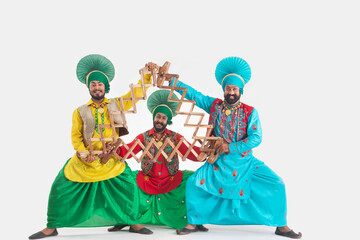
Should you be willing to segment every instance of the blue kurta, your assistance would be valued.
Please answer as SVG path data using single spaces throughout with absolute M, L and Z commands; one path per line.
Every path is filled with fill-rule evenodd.
M 206 96 L 183 83 L 178 82 L 177 87 L 187 87 L 186 99 L 196 100 L 196 105 L 210 114 L 211 122 L 214 126 L 213 135 L 224 139 L 229 145 L 229 152 L 220 155 L 214 164 L 206 163 L 195 172 L 188 180 L 186 193 L 187 217 L 190 224 L 249 225 L 286 226 L 286 199 L 285 186 L 281 178 L 263 163 L 253 156 L 252 149 L 261 143 L 262 134 L 260 121 L 257 110 L 243 103 L 227 117 L 221 100 Z

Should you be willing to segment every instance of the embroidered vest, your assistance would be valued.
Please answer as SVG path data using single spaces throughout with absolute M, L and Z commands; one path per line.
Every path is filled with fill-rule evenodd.
M 84 145 L 88 147 L 88 139 L 92 137 L 93 137 L 94 132 L 95 128 L 95 122 L 94 117 L 92 114 L 90 105 L 85 105 L 79 106 L 79 112 L 81 119 L 82 117 L 83 125 L 83 136 Z M 123 120 L 121 115 L 117 114 L 114 114 L 113 117 L 114 117 L 114 121 L 116 124 L 120 124 L 124 126 L 116 129 L 119 136 L 121 136 L 125 135 L 129 133 L 126 125 L 123 124 Z M 112 102 L 106 104 L 109 114 L 114 111 L 120 111 L 120 109 L 115 98 L 111 98 L 113 99 L 108 99 Z M 110 120 L 110 115 L 109 118 Z
M 174 175 L 178 172 L 179 168 L 179 161 L 177 153 L 173 155 L 173 157 L 170 162 L 169 162 L 164 159 L 166 163 L 167 168 L 170 175 Z M 152 168 L 153 164 L 156 160 L 145 155 L 141 163 L 141 166 L 142 170 L 145 175 L 149 175 L 150 172 Z M 174 145 L 175 147 L 177 144 L 177 133 L 171 131 L 170 130 L 171 134 L 166 134 L 165 140 L 168 137 Z M 149 131 L 145 131 L 147 132 L 143 133 L 144 137 L 144 146 L 146 147 L 150 142 L 151 138 L 149 134 Z M 155 146 L 156 145 L 152 145 L 149 150 L 150 153 L 154 158 L 156 154 L 157 154 L 158 150 Z M 164 150 L 165 153 L 169 156 L 171 153 L 173 149 L 170 145 L 167 145 Z M 160 155 L 159 158 L 164 156 Z
M 232 136 L 231 133 L 234 134 L 235 133 L 235 129 L 236 127 L 236 132 L 235 141 L 239 141 L 247 137 L 247 125 L 248 119 L 253 109 L 254 108 L 250 106 L 243 103 L 241 103 L 241 105 L 237 111 L 237 115 L 234 117 L 237 118 L 237 126 L 234 126 L 233 131 L 231 131 L 229 136 L 219 136 L 224 138 L 228 143 L 230 143 L 234 141 Z M 225 117 L 226 116 L 224 112 L 225 110 L 223 107 L 223 100 L 219 99 L 216 99 L 212 104 L 210 112 L 209 123 L 209 125 L 212 125 L 213 127 L 211 134 L 212 135 L 214 135 L 214 130 L 217 123 L 217 119 L 219 118 L 219 126 L 220 134 L 226 120 Z M 234 123 L 235 125 L 235 120 Z

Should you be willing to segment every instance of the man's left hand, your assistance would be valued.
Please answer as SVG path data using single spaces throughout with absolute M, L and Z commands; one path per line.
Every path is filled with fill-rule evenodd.
M 109 142 L 110 143 L 106 143 L 106 148 L 104 150 L 106 154 L 109 154 L 114 152 L 114 147 L 113 143 Z
M 159 69 L 159 66 L 157 64 L 150 62 L 145 65 L 145 66 L 148 71 L 151 72 Z

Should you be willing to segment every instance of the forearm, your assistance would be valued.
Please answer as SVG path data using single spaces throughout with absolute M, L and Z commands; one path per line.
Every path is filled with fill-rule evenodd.
M 248 151 L 256 147 L 261 143 L 262 139 L 262 130 L 259 118 L 257 111 L 254 108 L 253 111 L 250 116 L 248 121 L 247 132 L 247 137 L 237 142 L 234 142 L 229 144 L 230 153 L 240 153 L 240 154 Z
M 79 113 L 77 109 L 73 112 L 72 122 L 71 139 L 73 147 L 74 147 L 75 151 L 85 151 L 89 149 L 84 145 L 82 129 L 83 125 L 83 123 Z
M 74 148 L 75 151 L 88 151 L 89 149 L 87 146 L 86 148 L 83 142 L 81 137 L 81 141 L 79 137 L 79 139 L 72 139 L 72 144 Z
M 135 98 L 139 98 L 144 96 L 143 89 L 142 87 L 135 87 L 134 90 L 134 94 Z M 125 100 L 127 101 L 123 101 L 124 106 L 124 110 L 127 111 L 133 107 L 133 102 L 131 101 Z M 145 74 L 144 77 L 144 83 L 147 84 L 151 84 L 152 82 L 152 78 L 151 74 Z M 121 101 L 118 99 L 122 98 L 124 99 L 133 97 L 130 90 L 129 92 L 119 98 L 116 99 L 119 101 Z M 137 84 L 142 84 L 141 79 L 140 79 Z M 145 91 L 149 88 L 147 87 L 146 86 Z M 138 101 L 139 100 L 135 101 L 138 102 Z
M 258 134 L 254 134 L 242 140 L 237 142 L 233 142 L 229 144 L 229 149 L 230 153 L 236 153 L 241 154 L 250 150 L 251 150 L 256 147 L 259 146 L 262 140 L 261 136 L 257 135 Z
M 180 142 L 181 139 L 183 139 L 183 141 L 179 148 L 179 150 L 183 156 L 188 152 L 189 148 L 188 146 L 192 145 L 182 136 L 183 135 L 178 134 L 178 141 L 176 142 Z M 187 156 L 187 160 L 188 159 L 192 161 L 198 161 L 197 156 L 196 157 L 193 153 L 194 150 L 197 155 L 199 155 L 201 153 L 200 148 L 196 146 L 193 146 L 192 151 L 191 150 Z M 187 144 L 184 143 L 185 140 Z
M 188 89 L 185 96 L 186 99 L 192 100 L 196 101 L 196 106 L 203 109 L 204 110 L 208 113 L 210 113 L 211 106 L 215 99 L 215 98 L 203 95 L 202 93 L 194 89 L 190 86 L 186 84 L 181 82 L 182 81 L 177 81 L 176 87 L 186 88 Z M 182 95 L 183 94 L 183 90 L 175 90 Z M 170 86 L 173 86 L 174 82 L 174 79 L 170 84 Z
M 137 143 L 137 139 L 138 140 L 143 144 L 143 138 L 141 136 L 143 135 L 140 135 L 133 140 L 133 141 L 128 144 L 126 144 L 127 148 L 123 145 L 118 148 L 117 150 L 117 154 L 122 157 L 124 157 L 133 146 L 133 145 Z M 141 146 L 138 144 L 132 151 L 132 153 L 136 154 L 142 150 Z M 128 159 L 132 158 L 132 154 L 130 154 L 127 156 L 127 160 Z

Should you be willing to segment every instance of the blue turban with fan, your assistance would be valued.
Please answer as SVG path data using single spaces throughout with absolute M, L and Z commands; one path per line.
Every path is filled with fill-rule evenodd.
M 226 85 L 235 85 L 239 87 L 240 89 L 241 94 L 243 94 L 243 89 L 246 83 L 250 80 L 251 76 L 251 71 L 250 67 L 246 61 L 241 58 L 237 57 L 229 57 L 222 59 L 217 65 L 215 72 L 215 76 L 219 84 L 222 86 L 223 90 L 224 90 Z

